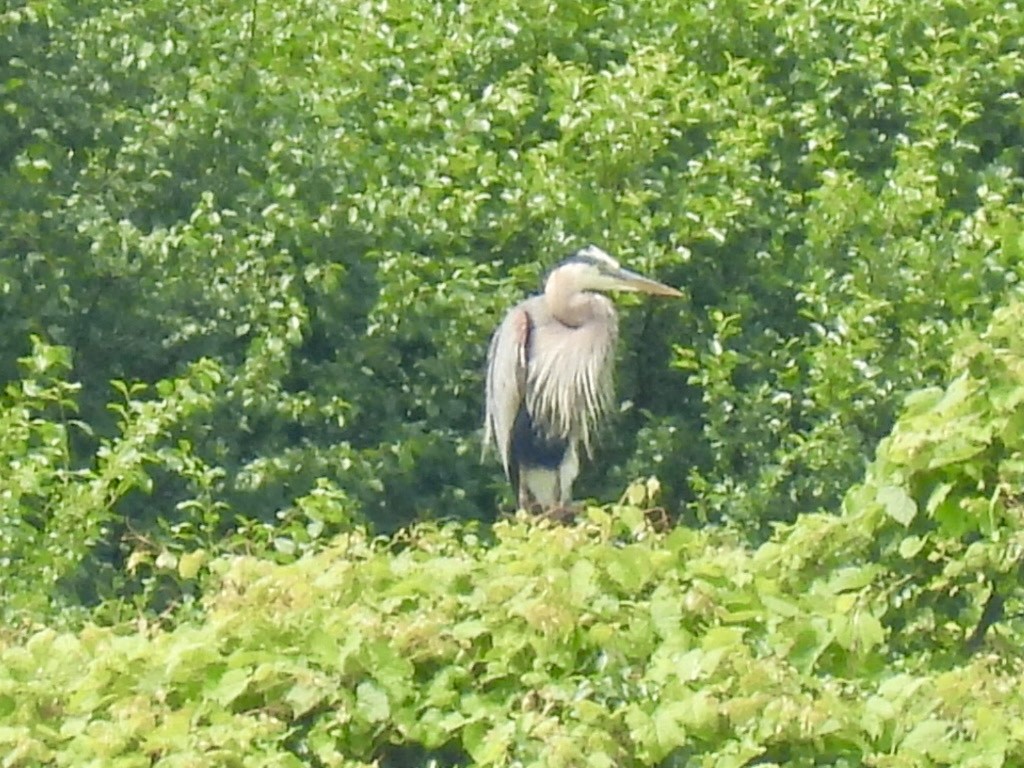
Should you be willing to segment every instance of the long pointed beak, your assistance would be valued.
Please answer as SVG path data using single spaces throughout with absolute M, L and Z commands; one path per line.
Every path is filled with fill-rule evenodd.
M 619 269 L 614 276 L 618 284 L 617 288 L 621 290 L 642 292 L 650 294 L 674 297 L 683 297 L 683 293 L 675 288 L 654 280 L 645 277 L 637 273 L 624 269 Z

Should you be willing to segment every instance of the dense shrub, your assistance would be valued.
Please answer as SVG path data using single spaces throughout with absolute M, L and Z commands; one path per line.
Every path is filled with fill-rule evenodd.
M 4 765 L 561 765 L 670 766 L 774 764 L 1003 766 L 1024 763 L 1020 658 L 1024 365 L 1021 329 L 1023 9 L 993 0 L 651 3 L 216 0 L 206 4 L 25 1 L 0 11 L 0 444 L 0 761 Z M 450 518 L 493 518 L 507 496 L 495 466 L 478 462 L 482 360 L 491 328 L 564 252 L 591 240 L 688 293 L 680 303 L 623 300 L 619 412 L 579 490 L 620 504 L 589 507 L 578 524 L 561 528 L 520 517 L 486 526 Z M 655 531 L 640 508 L 664 503 L 683 525 Z
M 71 364 L 67 350 L 46 345 L 34 338 L 32 354 L 21 360 L 24 376 L 0 395 L 0 520 L 0 616 L 8 626 L 64 616 L 64 612 L 110 598 L 117 605 L 131 605 L 137 593 L 139 606 L 155 607 L 183 596 L 176 576 L 163 585 L 159 574 L 136 572 L 142 564 L 150 565 L 158 556 L 173 557 L 117 511 L 120 504 L 133 497 L 152 503 L 155 472 L 172 472 L 192 494 L 179 504 L 191 517 L 189 541 L 211 545 L 216 540 L 219 516 L 211 491 L 220 473 L 196 459 L 188 442 L 175 439 L 182 423 L 209 411 L 221 379 L 220 369 L 208 360 L 195 361 L 181 378 L 158 382 L 154 396 L 146 397 L 145 387 L 118 385 L 123 401 L 110 406 L 118 418 L 116 435 L 99 439 L 95 456 L 86 464 L 70 450 L 76 434 L 91 434 L 90 426 L 76 418 L 78 386 L 64 379 Z M 134 549 L 127 563 L 109 542 L 123 540 Z
M 259 557 L 182 558 L 180 569 L 210 587 L 202 608 L 165 629 L 147 622 L 61 633 L 48 628 L 0 639 L 0 736 L 6 764 L 203 765 L 506 765 L 597 766 L 800 765 L 1016 765 L 1024 759 L 1020 616 L 991 612 L 993 594 L 1003 603 L 1020 602 L 1022 430 L 1020 405 L 1024 398 L 1024 303 L 999 311 L 986 333 L 961 336 L 949 386 L 915 392 L 860 483 L 846 495 L 842 515 L 810 514 L 777 528 L 769 540 L 754 548 L 726 527 L 656 531 L 638 506 L 593 507 L 575 526 L 557 526 L 523 516 L 484 529 L 472 524 L 421 524 L 395 538 L 374 538 L 357 528 L 329 544 L 284 566 Z M 654 483 L 630 488 L 633 503 L 649 503 Z
M 963 322 L 982 323 L 1017 283 L 1021 251 L 1021 50 L 1024 10 L 1001 2 L 642 3 L 367 1 L 70 4 L 41 0 L 10 4 L 0 14 L 0 245 L 0 376 L 14 381 L 33 334 L 70 350 L 80 418 L 93 431 L 73 434 L 63 451 L 71 467 L 89 466 L 98 447 L 119 434 L 109 382 L 185 380 L 195 360 L 215 359 L 224 377 L 205 408 L 180 416 L 174 433 L 205 473 L 205 518 L 197 522 L 194 482 L 174 469 L 150 472 L 154 493 L 120 495 L 114 510 L 138 535 L 191 546 L 240 526 L 290 554 L 308 526 L 327 535 L 363 517 L 386 532 L 419 517 L 492 517 L 508 494 L 495 466 L 478 461 L 482 366 L 487 336 L 505 311 L 569 248 L 594 240 L 640 269 L 687 288 L 688 301 L 654 303 L 625 299 L 619 388 L 622 407 L 579 491 L 614 499 L 633 477 L 659 476 L 666 504 L 688 521 L 733 519 L 761 536 L 804 511 L 834 510 L 908 391 L 943 379 L 951 340 Z M 106 526 L 103 538 L 129 557 L 120 526 Z M 334 498 L 344 514 L 306 516 Z M 297 534 L 273 535 L 284 517 Z

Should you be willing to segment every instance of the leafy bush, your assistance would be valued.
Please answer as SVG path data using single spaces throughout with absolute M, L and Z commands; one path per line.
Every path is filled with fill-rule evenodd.
M 200 356 L 220 360 L 226 378 L 210 413 L 184 426 L 198 459 L 224 473 L 209 493 L 260 530 L 325 481 L 384 531 L 423 516 L 489 517 L 506 491 L 494 467 L 477 462 L 482 364 L 488 335 L 502 314 L 569 247 L 596 240 L 635 266 L 689 289 L 688 303 L 624 301 L 620 417 L 579 487 L 586 494 L 614 498 L 633 477 L 659 474 L 668 504 L 695 519 L 734 519 L 766 535 L 771 522 L 835 506 L 892 420 L 903 393 L 942 379 L 949 341 L 961 321 L 982 322 L 1017 281 L 1021 249 L 1020 51 L 1024 14 L 1015 4 L 986 2 L 750 3 L 494 3 L 478 6 L 425 2 L 238 2 L 177 6 L 151 0 L 120 5 L 40 1 L 9 6 L 0 16 L 3 160 L 0 169 L 0 308 L 7 332 L 0 342 L 0 374 L 11 379 L 31 332 L 73 349 L 82 418 L 108 439 L 117 429 L 106 408 L 109 380 L 152 382 L 181 375 Z M 125 500 L 123 508 L 140 531 L 154 533 L 188 492 L 158 479 L 160 505 Z
M 282 566 L 246 557 L 215 562 L 224 586 L 210 601 L 203 623 L 184 622 L 171 631 L 88 627 L 76 635 L 44 630 L 0 650 L 0 703 L 5 723 L 0 736 L 10 766 L 102 760 L 107 765 L 371 765 L 415 765 L 415 755 L 457 765 L 578 765 L 582 753 L 592 765 L 620 766 L 830 762 L 849 765 L 1012 764 L 1024 757 L 1024 744 L 1012 724 L 1024 713 L 1019 673 L 986 656 L 951 668 L 929 664 L 929 649 L 906 655 L 892 648 L 877 597 L 893 584 L 892 575 L 873 565 L 823 568 L 818 556 L 840 559 L 832 543 L 843 526 L 837 517 L 806 516 L 788 533 L 752 552 L 719 531 L 678 529 L 667 535 L 650 532 L 637 509 L 619 507 L 613 514 L 592 510 L 590 522 L 573 528 L 548 528 L 520 520 L 496 525 L 493 545 L 465 527 L 421 525 L 398 546 L 350 533 L 319 554 Z
M 946 389 L 930 388 L 913 394 L 892 434 L 883 441 L 864 482 L 850 491 L 845 503 L 873 526 L 876 557 L 904 576 L 891 596 L 891 621 L 903 625 L 904 643 L 951 650 L 962 640 L 960 626 L 970 616 L 978 625 L 967 646 L 978 646 L 990 624 L 1003 618 L 1006 601 L 1019 605 L 1024 532 L 1021 490 L 1024 470 L 1024 347 L 1020 334 L 1024 305 L 1016 303 L 998 311 L 985 334 L 964 334 L 952 363 L 954 379 Z M 1019 609 L 1008 613 L 1019 618 Z
M 1024 714 L 1019 617 L 1002 622 L 991 636 L 990 596 L 1020 600 L 1019 568 L 1024 536 L 1020 523 L 1021 409 L 1024 393 L 1023 303 L 997 311 L 987 332 L 961 336 L 949 387 L 915 392 L 864 478 L 845 498 L 843 515 L 805 515 L 753 549 L 729 528 L 654 530 L 639 507 L 590 508 L 579 525 L 558 527 L 523 516 L 496 524 L 486 535 L 474 525 L 422 524 L 390 540 L 355 530 L 287 565 L 253 557 L 216 557 L 203 611 L 172 626 L 86 627 L 76 634 L 45 629 L 0 644 L 0 737 L 10 766 L 101 761 L 109 765 L 417 765 L 579 765 L 644 766 L 790 764 L 879 765 L 1013 765 L 1024 759 L 1024 737 L 1014 725 Z M 630 489 L 632 500 L 643 503 L 657 485 Z
M 7 470 L 0 475 L 0 611 L 6 624 L 56 619 L 64 610 L 114 597 L 119 603 L 132 597 L 122 565 L 129 552 L 111 548 L 107 543 L 123 534 L 132 542 L 132 523 L 119 512 L 120 504 L 133 495 L 149 496 L 153 489 L 152 475 L 158 467 L 173 472 L 193 496 L 185 505 L 193 519 L 191 543 L 204 539 L 208 545 L 219 529 L 218 511 L 208 492 L 217 474 L 194 457 L 190 444 L 173 440 L 179 424 L 209 410 L 222 373 L 211 361 L 196 361 L 183 378 L 160 381 L 154 398 L 143 398 L 145 387 L 118 385 L 125 402 L 111 407 L 118 416 L 118 435 L 98 441 L 94 460 L 87 465 L 75 463 L 71 448 L 76 436 L 89 437 L 90 426 L 76 419 L 78 385 L 64 380 L 72 364 L 67 350 L 34 340 L 33 353 L 22 359 L 25 377 L 0 394 L 0 459 Z M 163 586 L 155 577 L 135 586 L 145 586 L 141 606 L 156 600 L 159 587 L 180 593 L 176 578 Z M 127 564 L 133 572 L 146 557 L 141 547 Z
M 235 765 L 576 764 L 690 766 L 709 764 L 1014 765 L 1024 761 L 1020 664 L 1024 362 L 1018 294 L 1022 231 L 1021 81 L 1024 10 L 1011 3 L 964 1 L 662 4 L 334 2 L 103 3 L 32 0 L 0 10 L 0 320 L 0 462 L 0 750 L 4 764 Z M 622 301 L 621 410 L 581 488 L 614 497 L 636 476 L 661 479 L 563 529 L 518 517 L 492 526 L 421 521 L 385 540 L 364 530 L 393 531 L 421 517 L 492 517 L 505 484 L 477 459 L 482 363 L 489 330 L 566 249 L 596 240 L 630 264 L 688 289 L 684 303 Z M 735 522 L 654 531 L 638 507 L 656 487 L 684 522 Z

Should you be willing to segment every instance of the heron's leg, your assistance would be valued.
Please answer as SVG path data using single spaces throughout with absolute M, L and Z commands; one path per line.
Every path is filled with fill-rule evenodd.
M 579 467 L 577 451 L 573 444 L 569 443 L 557 467 L 547 471 L 541 494 L 537 494 L 538 505 L 545 518 L 561 524 L 571 523 L 575 518 L 577 512 L 572 506 L 572 485 L 578 473 Z
M 524 467 L 520 469 L 520 481 L 518 487 L 517 509 L 525 511 L 532 514 L 536 514 L 540 513 L 544 510 L 544 506 L 538 498 L 537 480 L 538 480 L 536 471 Z
M 540 466 L 521 466 L 519 502 L 522 508 L 530 510 L 538 505 L 543 510 L 559 502 L 558 487 L 559 474 L 557 469 Z
M 519 509 L 530 512 L 536 504 L 528 488 L 524 478 L 521 479 L 517 501 Z
M 558 484 L 559 490 L 558 499 L 561 506 L 566 507 L 572 502 L 572 486 L 579 472 L 579 461 L 575 443 L 570 442 L 558 469 Z

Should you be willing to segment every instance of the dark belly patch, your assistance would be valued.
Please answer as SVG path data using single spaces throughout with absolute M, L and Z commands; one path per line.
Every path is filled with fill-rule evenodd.
M 534 424 L 528 411 L 524 407 L 519 410 L 514 423 L 511 444 L 511 458 L 517 464 L 524 467 L 536 467 L 553 470 L 558 468 L 564 459 L 568 446 L 568 441 L 562 438 L 552 438 Z

